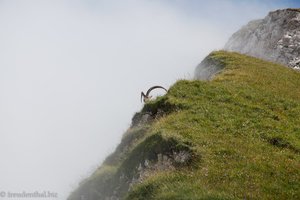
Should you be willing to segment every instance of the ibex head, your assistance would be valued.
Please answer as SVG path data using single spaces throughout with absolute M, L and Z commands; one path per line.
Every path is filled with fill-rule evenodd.
M 157 88 L 164 89 L 167 93 L 167 91 L 164 87 L 160 86 L 154 86 L 149 89 L 148 90 L 145 95 L 142 91 L 141 94 L 141 102 L 143 99 L 144 102 L 148 102 L 152 97 L 151 95 L 150 97 L 150 92 L 155 89 L 159 89 Z

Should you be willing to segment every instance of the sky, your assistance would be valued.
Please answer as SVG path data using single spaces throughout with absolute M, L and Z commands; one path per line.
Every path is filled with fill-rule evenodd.
M 59 200 L 66 199 L 70 191 L 74 190 L 82 179 L 86 177 L 98 167 L 106 156 L 112 152 L 121 139 L 122 135 L 130 125 L 133 114 L 141 109 L 140 92 L 154 85 L 161 85 L 167 88 L 180 79 L 191 79 L 195 68 L 210 51 L 221 49 L 231 35 L 250 20 L 265 17 L 270 10 L 289 7 L 300 7 L 300 1 L 268 0 L 222 0 L 125 0 L 119 1 L 93 0 L 0 0 L 0 153 L 1 162 L 0 171 L 0 192 L 39 192 L 48 191 L 57 193 Z

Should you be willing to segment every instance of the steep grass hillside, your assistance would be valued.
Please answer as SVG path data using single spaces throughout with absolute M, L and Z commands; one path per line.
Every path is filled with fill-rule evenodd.
M 179 81 L 172 86 L 166 95 L 146 104 L 142 110 L 134 116 L 132 125 L 124 135 L 121 143 L 113 154 L 109 156 L 98 170 L 80 184 L 79 188 L 70 195 L 69 200 L 85 199 L 89 200 L 104 199 L 125 199 L 129 200 L 142 199 L 166 199 L 170 200 L 201 199 L 300 199 L 300 73 L 280 65 L 239 54 L 221 51 L 211 53 L 206 59 L 219 63 L 224 69 L 210 81 L 191 81 L 183 80 Z

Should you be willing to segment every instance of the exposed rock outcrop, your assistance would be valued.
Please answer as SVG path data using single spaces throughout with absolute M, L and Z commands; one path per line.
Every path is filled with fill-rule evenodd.
M 194 74 L 194 79 L 208 81 L 206 80 L 210 80 L 218 73 L 223 69 L 223 65 L 217 59 L 213 59 L 211 56 L 207 56 L 196 68 Z
M 124 199 L 129 191 L 137 184 L 141 183 L 149 177 L 161 172 L 171 171 L 182 168 L 189 165 L 197 157 L 190 143 L 182 141 L 178 138 L 160 133 L 152 134 L 149 127 L 157 120 L 163 116 L 176 110 L 177 109 L 164 98 L 157 101 L 148 102 L 144 107 L 142 111 L 135 114 L 130 127 L 124 135 L 121 142 L 113 153 L 107 157 L 100 167 L 88 178 L 81 182 L 77 190 L 73 191 L 67 200 L 117 200 Z
M 256 57 L 275 62 L 286 65 L 295 69 L 300 69 L 300 9 L 285 9 L 271 12 L 263 19 L 251 21 L 245 26 L 235 33 L 234 33 L 226 44 L 224 48 L 225 50 L 234 51 Z

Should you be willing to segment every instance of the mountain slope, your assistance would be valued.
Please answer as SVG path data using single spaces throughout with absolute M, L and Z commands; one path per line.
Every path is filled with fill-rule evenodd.
M 87 200 L 103 199 L 183 199 L 300 199 L 300 174 L 299 170 L 300 162 L 300 73 L 284 66 L 239 54 L 220 51 L 211 53 L 205 60 L 219 65 L 218 69 L 223 69 L 209 81 L 196 80 L 192 81 L 182 80 L 174 84 L 166 95 L 146 104 L 142 110 L 133 117 L 132 125 L 124 136 L 116 151 L 106 159 L 102 165 L 95 173 L 80 184 L 79 188 L 70 195 L 69 200 L 89 199 Z

